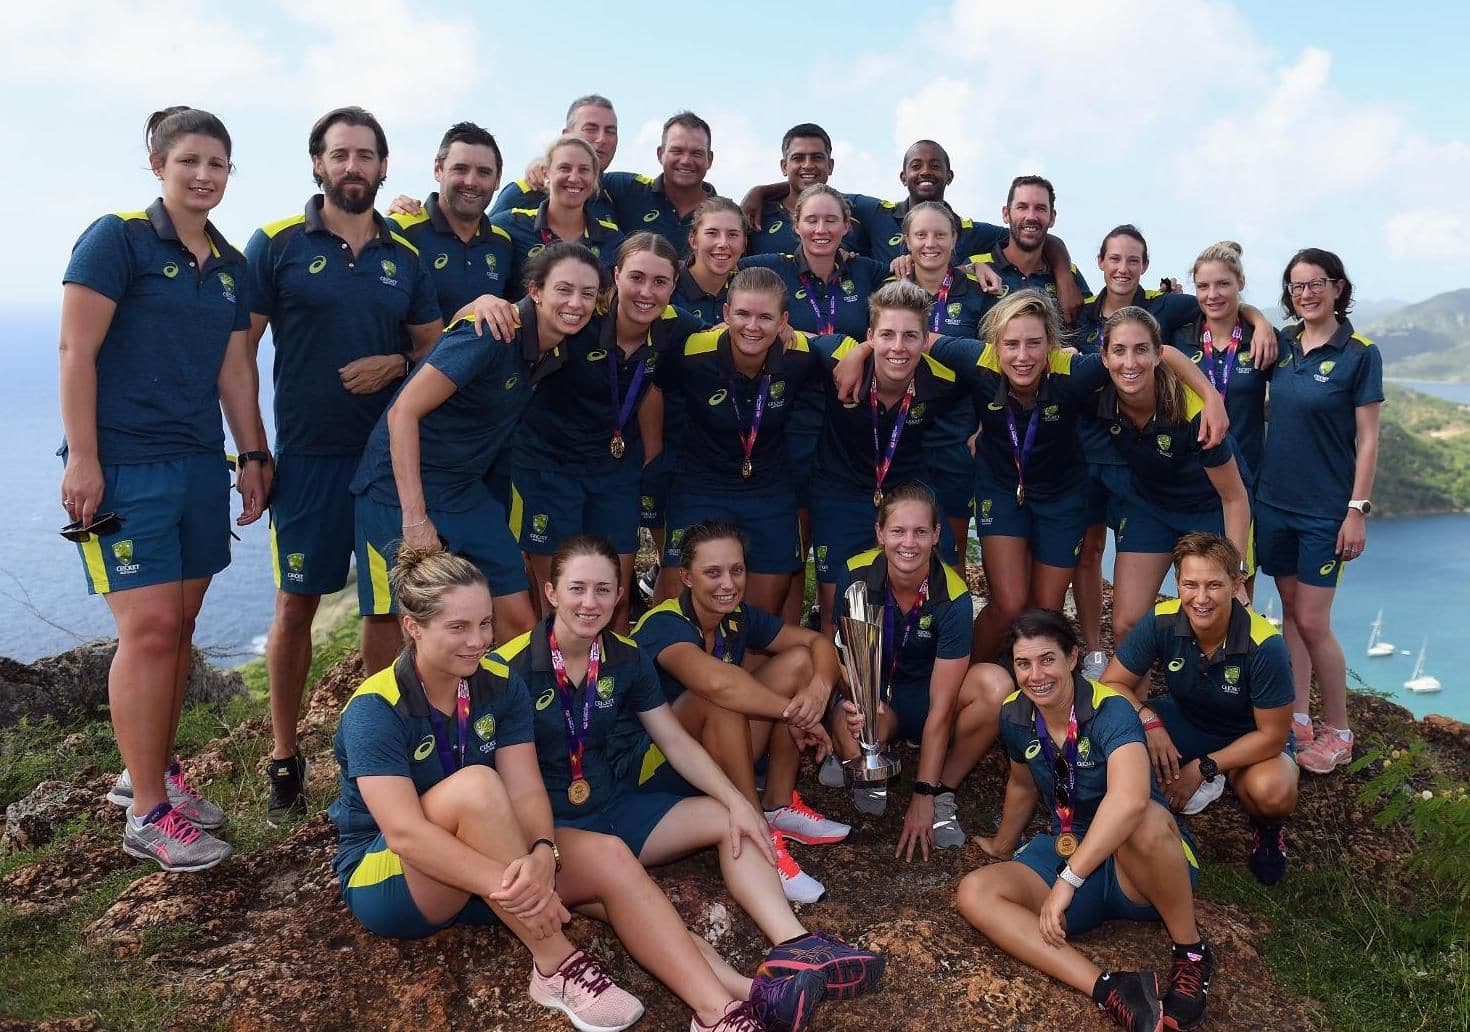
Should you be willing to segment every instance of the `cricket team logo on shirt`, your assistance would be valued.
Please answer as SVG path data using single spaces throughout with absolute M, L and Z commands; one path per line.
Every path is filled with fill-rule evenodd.
M 311 262 L 308 267 L 309 274 L 315 275 L 321 273 L 326 267 L 327 263 L 327 259 L 325 255 L 317 255 Z
M 1160 453 L 1167 457 L 1171 456 L 1172 437 L 1168 434 L 1159 434 L 1156 439 L 1157 446 Z
M 423 739 L 415 749 L 413 753 L 413 757 L 415 761 L 423 761 L 433 754 L 435 747 L 435 739 L 433 735 L 429 734 Z
M 532 516 L 530 540 L 535 543 L 544 545 L 547 541 L 547 531 L 549 524 L 549 516 L 545 514 L 536 514 Z
M 380 278 L 380 282 L 387 286 L 394 287 L 398 286 L 396 263 L 388 259 L 383 259 L 380 263 L 380 268 L 383 274 Z
M 1241 668 L 1236 665 L 1231 665 L 1224 668 L 1223 675 L 1225 684 L 1223 689 L 1230 694 L 1238 694 L 1239 688 L 1239 682 L 1241 674 Z
M 1185 662 L 1183 658 L 1175 658 L 1168 663 L 1168 670 L 1171 672 L 1177 672 L 1183 669 Z
M 1336 364 L 1334 360 L 1328 360 L 1322 362 L 1313 377 L 1317 382 L 1324 383 L 1328 382 L 1331 374 Z
M 118 565 L 115 566 L 115 572 L 121 575 L 135 574 L 140 568 L 139 564 L 133 562 L 134 556 L 134 545 L 132 539 L 126 539 L 112 543 L 111 549 Z
M 227 272 L 220 272 L 219 279 L 224 299 L 232 303 L 236 301 L 237 297 L 235 292 L 236 286 L 235 280 L 231 274 Z

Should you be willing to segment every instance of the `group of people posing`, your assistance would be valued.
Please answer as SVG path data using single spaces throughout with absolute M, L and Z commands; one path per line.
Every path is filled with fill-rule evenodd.
M 278 595 L 267 646 L 273 741 L 267 771 L 272 821 L 306 813 L 308 770 L 296 738 L 317 606 L 357 568 L 364 676 L 336 730 L 338 867 L 345 906 L 375 934 L 417 938 L 458 923 L 503 923 L 532 953 L 531 996 L 586 1030 L 627 1028 L 643 1007 L 561 931 L 572 908 L 609 922 L 633 957 L 690 1006 L 693 1029 L 804 1029 L 820 1004 L 874 989 L 884 958 L 805 927 L 791 907 L 826 894 L 790 849 L 842 842 L 851 826 L 815 810 L 798 791 L 805 755 L 835 789 L 863 734 L 917 749 L 896 857 L 965 845 L 957 790 L 998 738 L 1011 766 L 995 834 L 974 840 L 992 860 L 959 883 L 959 912 L 1000 947 L 1091 997 L 1124 1028 L 1197 1027 L 1215 962 L 1194 921 L 1195 848 L 1176 814 L 1199 812 L 1230 788 L 1252 825 L 1251 871 L 1266 885 L 1282 879 L 1300 768 L 1325 775 L 1352 758 L 1343 656 L 1329 622 L 1343 565 L 1363 552 L 1376 455 L 1382 360 L 1347 320 L 1353 285 L 1331 251 L 1302 249 L 1280 277 L 1285 330 L 1246 303 L 1240 246 L 1211 244 L 1192 266 L 1193 291 L 1145 288 L 1149 247 L 1135 225 L 1119 225 L 1100 242 L 1095 296 L 1057 236 L 1054 187 L 1038 175 L 1012 181 L 998 227 L 959 216 L 943 199 L 953 174 L 943 147 L 923 139 L 903 155 L 900 203 L 837 191 L 828 133 L 803 122 L 781 140 L 781 180 L 730 201 L 705 181 L 713 160 L 711 127 L 687 111 L 664 124 L 656 178 L 609 171 L 619 139 L 612 103 L 594 95 L 573 102 L 562 134 L 510 185 L 493 135 L 470 122 L 450 127 L 432 166 L 438 191 L 376 211 L 389 153 L 384 128 L 362 108 L 333 109 L 312 126 L 307 146 L 320 192 L 236 251 L 209 221 L 232 171 L 230 134 L 214 114 L 181 106 L 150 117 L 146 145 L 162 194 L 146 210 L 102 216 L 82 234 L 65 273 L 61 327 L 62 500 L 91 591 L 105 597 L 119 628 L 109 698 L 124 769 L 107 797 L 127 810 L 122 848 L 169 871 L 203 871 L 229 856 L 224 812 L 191 784 L 174 746 L 196 619 L 211 577 L 229 564 L 230 464 L 247 525 L 267 512 Z M 729 891 L 772 944 L 751 978 L 690 932 L 645 869 L 712 847 Z M 831 627 L 858 581 L 884 610 L 883 686 L 875 729 L 845 696 Z M 1162 921 L 1175 947 L 1170 972 L 1100 972 L 1067 939 L 1113 918 Z M 274 434 L 260 416 L 255 355 L 267 328 L 274 348 Z M 1250 608 L 1257 563 L 1284 603 L 1281 632 Z M 1103 650 L 1102 556 L 1114 534 L 1112 658 Z M 633 567 L 642 527 L 662 557 L 640 601 Z M 890 785 L 856 783 L 853 810 L 881 815 Z M 1171 569 L 1179 598 L 1155 602 Z M 1048 827 L 1026 838 L 1039 802 Z M 1314 674 L 1324 719 L 1309 716 Z M 981 570 L 967 570 L 972 526 Z M 221 410 L 238 451 L 226 457 Z M 1078 625 L 1060 614 L 1070 589 Z

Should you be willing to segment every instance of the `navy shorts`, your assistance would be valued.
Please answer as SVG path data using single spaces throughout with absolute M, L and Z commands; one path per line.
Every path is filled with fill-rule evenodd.
M 471 561 L 485 576 L 493 596 L 505 596 L 528 590 L 524 562 L 506 524 L 504 512 L 494 500 L 486 497 L 478 507 L 461 512 L 429 511 L 429 516 L 448 550 Z M 402 511 L 395 505 L 387 505 L 365 494 L 357 497 L 357 550 L 359 611 L 363 616 L 397 613 L 397 604 L 391 593 L 388 574 L 395 564 L 398 547 L 402 539 Z
M 641 526 L 652 531 L 659 531 L 665 528 L 667 503 L 673 480 L 672 460 L 665 449 L 654 460 L 643 467 L 640 486 L 639 521 Z
M 894 741 L 921 742 L 930 707 L 928 684 L 899 684 L 894 686 L 891 698 L 885 702 L 897 719 L 897 726 L 894 735 Z
M 876 525 L 877 509 L 873 506 L 871 493 L 864 494 L 847 487 L 834 487 L 815 492 L 811 500 L 812 534 L 816 552 L 816 569 L 818 581 L 823 584 L 837 584 L 839 572 L 848 559 L 877 546 Z M 939 544 L 940 555 L 944 562 L 953 565 L 957 563 L 957 552 L 953 534 L 946 520 L 941 520 Z
M 1116 530 L 1122 515 L 1122 508 L 1133 495 L 1130 471 L 1125 464 L 1089 461 L 1087 465 L 1087 477 L 1085 496 L 1087 526 L 1106 525 Z
M 509 449 L 503 449 L 490 469 L 485 475 L 483 480 L 492 497 L 508 512 L 510 508 L 514 465 L 513 455 Z
M 1074 491 L 1053 499 L 1026 498 L 1024 504 L 1017 505 L 1014 487 L 996 484 L 987 477 L 978 477 L 975 484 L 976 536 L 982 540 L 991 536 L 1026 539 L 1033 560 L 1051 567 L 1070 569 L 1076 565 L 1087 526 L 1086 498 L 1082 492 Z
M 1180 537 L 1190 532 L 1205 532 L 1223 536 L 1225 532 L 1223 510 L 1219 503 L 1208 509 L 1177 511 L 1164 509 L 1133 496 L 1122 508 L 1123 514 L 1116 529 L 1116 546 L 1118 552 L 1164 554 L 1171 553 Z
M 701 520 L 716 519 L 731 522 L 745 533 L 747 541 L 746 564 L 750 573 L 775 575 L 792 573 L 800 569 L 799 531 L 795 495 L 790 491 L 743 495 L 686 492 L 676 485 L 668 500 L 667 515 L 667 534 L 662 565 L 666 568 L 678 567 L 683 536 L 688 528 Z
M 322 595 L 333 593 L 345 586 L 355 543 L 355 502 L 349 487 L 360 461 L 356 456 L 283 455 L 277 457 L 270 499 L 271 554 L 277 588 L 289 594 Z
M 626 468 L 598 473 L 567 474 L 517 467 L 514 476 L 514 494 L 519 496 L 524 516 L 519 526 L 511 525 L 516 538 L 524 552 L 535 555 L 551 555 L 563 541 L 583 533 L 607 537 L 620 555 L 637 552 L 641 472 L 629 455 Z
M 116 532 L 77 544 L 90 594 L 104 594 L 135 588 L 211 577 L 228 566 L 230 559 L 230 472 L 223 453 L 202 453 L 160 462 L 103 466 L 104 487 L 100 511 L 115 513 L 121 522 Z
M 1310 516 L 1284 510 L 1262 502 L 1256 502 L 1253 509 L 1254 521 L 1253 552 L 1260 569 L 1273 577 L 1294 576 L 1303 584 L 1320 587 L 1336 588 L 1346 567 L 1337 554 L 1337 537 L 1343 520 Z
M 1147 705 L 1165 723 L 1165 728 L 1179 753 L 1181 763 L 1186 763 L 1205 755 L 1217 752 L 1230 745 L 1241 736 L 1213 733 L 1200 727 L 1182 712 L 1177 700 L 1172 696 L 1167 694 L 1146 700 Z M 1294 760 L 1296 754 L 1294 734 L 1289 732 L 1287 744 L 1283 753 Z
M 932 457 L 928 464 L 929 478 L 944 519 L 968 519 L 973 513 L 975 504 L 974 459 L 965 445 L 961 443 L 953 454 L 945 454 Z
M 500 924 L 499 919 L 480 896 L 471 895 L 461 910 L 447 921 L 437 924 L 428 921 L 414 902 L 407 885 L 400 858 L 388 848 L 384 838 L 380 833 L 347 878 L 342 890 L 342 898 L 348 908 L 368 930 L 379 936 L 403 939 L 420 939 L 452 926 L 461 924 L 483 926 Z
M 820 391 L 801 391 L 786 428 L 786 442 L 789 474 L 799 509 L 809 509 L 811 502 L 810 489 L 818 443 L 822 431 L 825 403 Z
M 1109 856 L 1102 867 L 1093 872 L 1076 892 L 1065 913 L 1067 934 L 1073 936 L 1085 932 L 1108 920 L 1159 921 L 1161 916 L 1151 904 L 1133 902 L 1123 891 L 1117 877 L 1115 857 Z M 1067 862 L 1055 852 L 1055 834 L 1041 833 L 1029 840 L 1014 856 L 1014 860 L 1035 872 L 1050 889 Z M 1192 886 L 1197 884 L 1200 864 L 1189 832 L 1181 827 L 1181 844 L 1187 862 Z

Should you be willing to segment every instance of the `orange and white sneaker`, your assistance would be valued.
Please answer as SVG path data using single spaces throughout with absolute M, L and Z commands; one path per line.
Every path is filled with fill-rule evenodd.
M 545 1007 L 562 1011 L 580 1032 L 620 1032 L 638 1021 L 644 1013 L 644 1006 L 638 999 L 615 985 L 609 973 L 597 959 L 584 951 L 573 950 L 552 975 L 542 975 L 534 964 L 528 993 L 535 1002 Z
M 784 893 L 789 902 L 800 903 L 811 903 L 819 901 L 825 893 L 825 887 L 818 881 L 803 871 L 789 852 L 783 834 L 773 829 L 771 835 L 772 844 L 776 857 L 776 865 Z
M 850 826 L 827 818 L 807 805 L 797 792 L 793 790 L 790 803 L 786 806 L 765 811 L 765 817 L 771 828 L 788 838 L 804 845 L 820 845 L 833 844 L 844 840 L 850 833 Z
M 1299 753 L 1304 750 L 1312 743 L 1316 736 L 1310 717 L 1305 723 L 1294 716 L 1291 725 L 1291 729 L 1296 749 Z
M 1325 724 L 1308 747 L 1298 754 L 1298 763 L 1301 768 L 1312 773 L 1322 775 L 1331 773 L 1335 768 L 1349 764 L 1353 758 L 1354 738 L 1350 731 L 1341 732 Z

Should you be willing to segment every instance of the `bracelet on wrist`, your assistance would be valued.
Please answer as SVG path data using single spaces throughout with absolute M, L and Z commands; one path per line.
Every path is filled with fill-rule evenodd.
M 1142 722 L 1143 731 L 1147 732 L 1156 729 L 1163 728 L 1164 724 L 1162 720 L 1156 717 L 1152 717 Z
M 407 530 L 416 528 L 427 524 L 428 519 L 427 514 L 424 518 L 412 523 L 402 523 L 402 529 Z
M 1087 878 L 1079 875 L 1067 864 L 1059 874 L 1059 878 L 1071 886 L 1074 890 L 1082 888 Z

